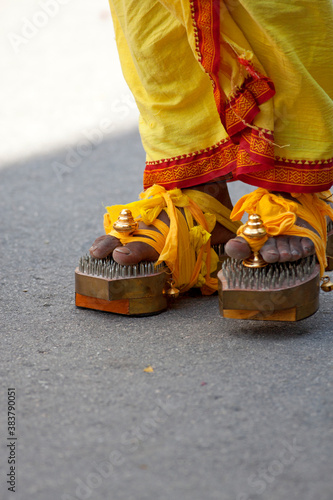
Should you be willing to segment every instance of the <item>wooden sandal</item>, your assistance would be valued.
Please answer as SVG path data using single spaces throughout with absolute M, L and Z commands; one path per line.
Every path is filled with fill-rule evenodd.
M 75 271 L 76 306 L 128 315 L 139 315 L 156 314 L 167 309 L 167 298 L 177 296 L 193 287 L 198 287 L 204 295 L 209 295 L 218 290 L 218 280 L 210 275 L 217 269 L 219 258 L 210 245 L 210 234 L 217 221 L 235 233 L 241 224 L 230 222 L 230 211 L 211 196 L 194 190 L 185 190 L 175 189 L 167 192 L 163 187 L 155 185 L 143 193 L 140 201 L 123 206 L 107 207 L 104 223 L 106 233 L 117 237 L 123 245 L 135 241 L 141 241 L 151 245 L 161 256 L 157 262 L 141 263 L 135 266 L 120 266 L 111 259 L 93 259 L 89 257 L 82 258 L 78 267 Z M 166 211 L 170 221 L 170 227 L 157 218 L 162 210 Z M 159 231 L 138 229 L 138 221 L 155 227 Z
M 333 211 L 321 193 L 296 195 L 294 202 L 260 188 L 244 197 L 236 204 L 231 215 L 232 218 L 241 218 L 246 210 L 250 215 L 248 223 L 240 228 L 237 234 L 247 240 L 254 254 L 243 262 L 233 259 L 223 266 L 218 275 L 220 308 L 221 315 L 228 318 L 285 321 L 297 321 L 313 314 L 319 307 L 320 280 L 322 280 L 321 288 L 325 291 L 333 291 L 333 284 L 328 277 L 323 275 L 327 265 L 326 254 L 333 246 L 333 231 L 328 234 L 326 216 L 333 220 Z M 315 245 L 316 255 L 296 262 L 268 264 L 262 259 L 259 250 L 268 238 L 280 234 L 310 238 Z M 319 234 L 295 224 L 297 216 L 308 222 Z

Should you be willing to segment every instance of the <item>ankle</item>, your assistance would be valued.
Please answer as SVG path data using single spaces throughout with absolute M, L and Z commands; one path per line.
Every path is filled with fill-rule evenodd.
M 214 198 L 226 207 L 232 210 L 233 207 L 228 190 L 228 188 L 225 180 L 217 180 L 213 181 L 191 187 L 191 189 L 203 192 L 213 197 Z

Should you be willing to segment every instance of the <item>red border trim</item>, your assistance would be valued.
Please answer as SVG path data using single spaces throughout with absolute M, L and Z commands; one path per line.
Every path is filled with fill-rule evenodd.
M 210 77 L 213 85 L 214 97 L 219 114 L 221 114 L 223 106 L 223 99 L 225 96 L 220 85 L 218 74 L 220 66 L 220 0 L 192 0 L 190 3 L 191 13 L 194 31 L 195 44 L 199 62 Z
M 192 0 L 190 3 L 196 49 L 198 60 L 212 80 L 215 103 L 223 125 L 230 137 L 247 127 L 247 123 L 252 123 L 255 117 L 260 111 L 258 106 L 267 101 L 275 95 L 275 89 L 272 80 L 258 72 L 254 69 L 252 63 L 241 58 L 238 58 L 240 64 L 245 68 L 249 75 L 232 99 L 228 101 L 226 96 L 221 87 L 219 80 L 219 71 L 221 62 L 220 45 L 220 0 Z
M 240 180 L 254 186 L 261 187 L 271 190 L 290 192 L 304 193 L 319 192 L 329 190 L 333 184 L 333 159 L 312 161 L 300 160 L 289 160 L 276 157 L 274 169 L 267 169 L 263 171 L 257 171 L 244 174 L 236 172 L 235 179 Z
M 225 177 L 232 172 L 233 180 L 239 180 L 258 187 L 289 192 L 317 192 L 329 189 L 333 183 L 333 159 L 312 161 L 300 160 L 290 160 L 279 157 L 274 157 L 274 146 L 272 142 L 272 133 L 267 131 L 250 129 L 248 128 L 240 134 L 238 145 L 230 139 L 224 140 L 210 148 L 185 155 L 153 162 L 147 162 L 144 174 L 144 189 L 158 183 L 167 189 L 190 187 L 201 183 L 208 182 L 218 177 Z
M 272 98 L 275 94 L 275 88 L 273 82 L 268 78 L 262 75 L 258 80 L 251 76 L 246 79 L 241 87 L 233 98 L 229 102 L 225 104 L 224 114 L 221 118 L 223 124 L 230 137 L 248 127 L 248 124 L 251 124 L 256 116 L 260 111 L 259 106 Z

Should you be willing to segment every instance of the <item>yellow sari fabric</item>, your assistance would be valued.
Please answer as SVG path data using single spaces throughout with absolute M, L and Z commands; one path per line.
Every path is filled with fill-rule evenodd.
M 140 110 L 140 134 L 148 158 L 144 175 L 144 188 L 159 184 L 168 189 L 188 187 L 223 176 L 229 176 L 260 187 L 290 192 L 318 192 L 329 189 L 333 181 L 333 50 L 333 9 L 331 0 L 142 0 L 110 0 L 120 58 L 124 74 Z

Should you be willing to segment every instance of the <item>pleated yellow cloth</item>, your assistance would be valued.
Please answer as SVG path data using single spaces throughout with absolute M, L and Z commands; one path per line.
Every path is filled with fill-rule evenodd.
M 190 187 L 226 175 L 263 188 L 289 192 L 320 192 L 330 188 L 333 180 L 333 8 L 331 0 L 146 0 L 110 0 L 118 47 L 124 75 L 140 109 L 140 131 L 147 158 L 144 180 L 145 189 L 157 183 L 169 189 Z

